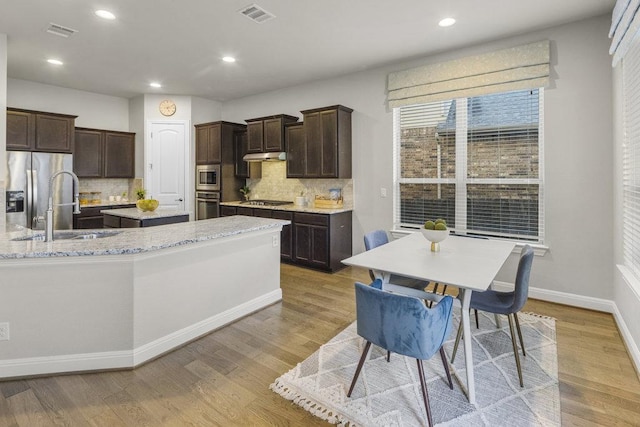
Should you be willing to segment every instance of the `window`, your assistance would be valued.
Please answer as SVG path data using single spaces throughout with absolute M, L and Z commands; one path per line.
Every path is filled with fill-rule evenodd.
M 640 279 L 640 101 L 640 42 L 635 42 L 622 61 L 623 89 L 623 130 L 624 134 L 623 157 L 623 247 L 624 265 L 628 268 Z
M 394 220 L 396 228 L 413 228 L 422 226 L 427 219 L 444 218 L 449 226 L 459 232 L 538 242 L 543 242 L 543 182 L 542 105 L 543 89 L 535 89 L 493 94 L 426 104 L 406 106 L 394 109 L 395 151 L 395 198 Z

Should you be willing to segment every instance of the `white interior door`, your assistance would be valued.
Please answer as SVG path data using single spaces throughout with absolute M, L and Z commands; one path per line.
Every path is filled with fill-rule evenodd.
M 185 161 L 188 157 L 189 142 L 186 121 L 151 121 L 149 127 L 150 131 L 146 146 L 146 157 L 145 186 L 149 195 L 158 200 L 161 208 L 171 208 L 185 210 L 186 202 L 186 166 Z

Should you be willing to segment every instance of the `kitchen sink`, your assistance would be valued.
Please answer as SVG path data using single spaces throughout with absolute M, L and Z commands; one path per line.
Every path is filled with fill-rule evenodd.
M 91 240 L 109 237 L 119 234 L 122 231 L 60 231 L 54 232 L 53 241 L 62 240 Z M 45 241 L 45 233 L 28 236 L 20 237 L 12 239 L 14 241 Z

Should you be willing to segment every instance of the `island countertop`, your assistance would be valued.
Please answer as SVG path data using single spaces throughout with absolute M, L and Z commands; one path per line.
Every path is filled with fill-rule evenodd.
M 278 228 L 290 223 L 290 221 L 256 217 L 236 216 L 180 223 L 154 227 L 131 229 L 122 229 L 115 235 L 102 238 L 82 240 L 55 240 L 51 242 L 32 240 L 13 240 L 27 238 L 34 235 L 42 235 L 44 231 L 33 231 L 28 229 L 0 234 L 0 259 L 39 258 L 136 254 L 233 236 L 256 231 Z M 65 230 L 80 233 L 100 233 L 106 230 Z
M 317 208 L 313 206 L 299 206 L 292 203 L 284 205 L 271 206 L 265 205 L 254 205 L 239 201 L 230 201 L 228 202 L 221 202 L 220 206 L 244 207 L 258 209 L 275 210 L 295 212 L 313 213 L 322 214 L 328 214 L 328 215 L 346 212 L 353 211 L 353 206 L 345 205 L 344 207 L 327 209 L 328 208 Z
M 124 208 L 120 209 L 110 209 L 102 210 L 101 213 L 106 215 L 110 215 L 128 218 L 137 220 L 141 220 L 179 216 L 188 216 L 189 213 L 185 211 L 176 209 L 158 209 L 154 211 L 141 211 L 136 208 Z

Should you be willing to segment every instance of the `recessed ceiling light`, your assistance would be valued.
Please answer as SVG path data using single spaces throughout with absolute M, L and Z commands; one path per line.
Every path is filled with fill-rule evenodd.
M 108 11 L 104 10 L 98 10 L 94 13 L 99 17 L 100 17 L 104 19 L 113 20 L 116 18 L 114 14 Z
M 57 59 L 56 59 L 50 58 L 52 59 L 47 59 L 47 62 L 54 65 L 63 65 L 63 62 Z
M 237 60 L 233 57 L 229 56 L 225 56 L 221 59 L 225 62 L 232 63 L 236 61 Z
M 156 88 L 160 88 L 163 86 L 159 83 L 155 82 L 151 82 L 149 85 L 151 87 Z
M 454 18 L 445 18 L 440 21 L 439 21 L 438 25 L 442 27 L 448 27 L 454 25 L 456 21 Z

